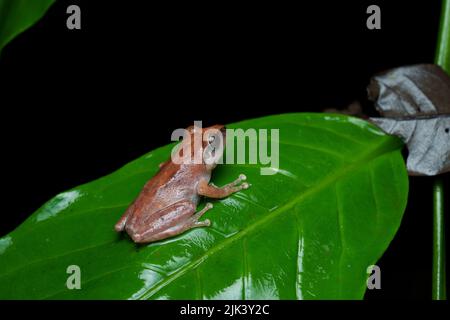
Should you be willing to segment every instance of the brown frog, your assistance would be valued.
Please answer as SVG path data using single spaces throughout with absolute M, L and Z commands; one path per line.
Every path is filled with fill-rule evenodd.
M 203 129 L 193 126 L 186 129 L 191 139 L 184 139 L 180 145 L 180 155 L 185 150 L 191 150 L 193 158 L 201 154 L 200 161 L 190 161 L 179 164 L 174 162 L 172 158 L 160 165 L 160 169 L 155 176 L 146 183 L 141 192 L 114 227 L 117 232 L 126 231 L 135 243 L 147 243 L 172 237 L 192 228 L 211 225 L 209 220 L 199 221 L 199 219 L 205 212 L 214 206 L 208 202 L 203 209 L 195 212 L 201 196 L 212 198 L 223 198 L 250 186 L 247 182 L 242 183 L 247 177 L 242 174 L 234 181 L 222 187 L 217 187 L 209 183 L 212 170 L 216 167 L 218 159 L 222 156 L 223 148 L 214 148 L 208 153 L 203 152 L 217 137 L 217 133 L 221 134 L 223 145 L 225 145 L 225 128 L 222 124 Z M 197 147 L 194 142 L 194 134 L 200 133 L 204 137 Z

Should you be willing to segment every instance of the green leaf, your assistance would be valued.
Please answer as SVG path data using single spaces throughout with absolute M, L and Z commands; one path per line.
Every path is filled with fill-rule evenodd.
M 0 52 L 6 44 L 19 34 L 31 26 L 43 16 L 49 7 L 53 4 L 55 0 L 0 0 Z
M 252 187 L 222 200 L 215 201 L 215 207 L 204 215 L 213 222 L 211 227 L 194 229 L 171 239 L 142 246 L 135 245 L 127 236 L 115 234 L 113 226 L 133 199 L 137 196 L 145 182 L 156 173 L 158 164 L 168 159 L 172 145 L 157 149 L 132 162 L 110 175 L 58 195 L 33 214 L 17 229 L 0 240 L 0 298 L 5 299 L 82 299 L 106 298 L 124 299 L 361 299 L 365 293 L 368 266 L 375 263 L 386 249 L 399 227 L 407 200 L 408 180 L 405 165 L 400 152 L 402 144 L 397 138 L 387 135 L 363 120 L 341 115 L 300 113 L 272 116 L 240 122 L 228 128 L 280 129 L 280 168 L 275 175 L 260 175 L 260 165 L 219 165 L 214 172 L 212 182 L 221 186 L 245 172 Z M 81 269 L 81 290 L 68 290 L 66 286 L 68 265 L 78 265 Z

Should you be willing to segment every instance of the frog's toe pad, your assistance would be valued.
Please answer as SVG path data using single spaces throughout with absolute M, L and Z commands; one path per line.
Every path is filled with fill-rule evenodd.
M 211 225 L 211 221 L 208 219 L 206 219 L 202 221 L 196 221 L 193 225 L 193 227 L 209 227 Z

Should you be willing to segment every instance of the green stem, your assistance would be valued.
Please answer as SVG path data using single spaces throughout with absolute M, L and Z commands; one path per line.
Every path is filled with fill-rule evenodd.
M 434 208 L 433 213 L 433 255 L 432 278 L 432 296 L 433 300 L 446 300 L 446 281 L 445 266 L 446 262 L 445 253 L 445 232 L 444 209 L 444 187 L 441 178 L 435 177 L 433 189 L 433 204 Z M 442 0 L 442 6 L 441 17 L 436 54 L 435 59 L 435 63 L 439 65 L 450 75 L 450 0 Z
M 438 177 L 436 177 L 434 182 L 433 191 L 433 202 L 434 206 L 433 215 L 433 260 L 432 295 L 433 300 L 446 300 L 446 293 L 445 254 L 445 235 L 444 212 L 444 190 L 442 180 Z
M 442 3 L 441 15 L 439 32 L 438 37 L 436 53 L 435 58 L 435 63 L 439 65 L 448 73 L 450 73 L 450 0 L 443 0 Z

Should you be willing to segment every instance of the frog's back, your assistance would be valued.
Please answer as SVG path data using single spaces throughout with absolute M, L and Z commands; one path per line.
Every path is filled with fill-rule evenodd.
M 143 211 L 147 213 L 158 211 L 180 201 L 190 201 L 197 205 L 199 201 L 199 197 L 197 193 L 197 184 L 202 179 L 210 179 L 209 173 L 202 169 L 203 165 L 194 165 L 190 164 L 186 165 L 179 165 L 171 162 L 162 166 L 156 175 L 146 183 L 142 191 L 134 203 L 134 211 Z

